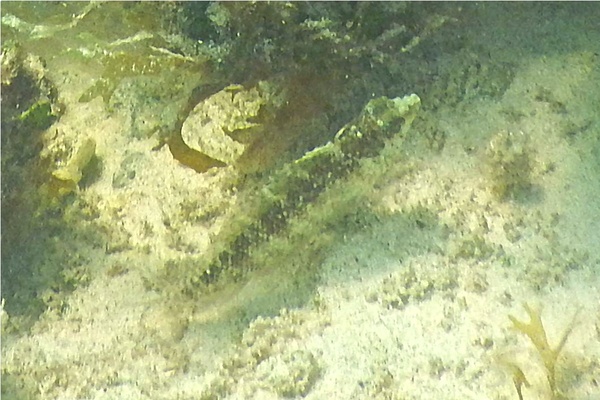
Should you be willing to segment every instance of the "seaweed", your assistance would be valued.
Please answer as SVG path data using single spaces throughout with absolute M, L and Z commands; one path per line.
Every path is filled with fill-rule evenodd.
M 513 328 L 529 337 L 539 354 L 545 368 L 549 385 L 553 399 L 563 398 L 556 383 L 556 365 L 560 354 L 569 336 L 573 329 L 577 312 L 563 333 L 557 345 L 553 348 L 548 341 L 546 332 L 541 319 L 541 311 L 532 308 L 525 302 L 523 306 L 529 317 L 529 322 L 520 321 L 513 316 L 509 315 Z M 528 385 L 524 375 L 520 368 L 516 367 L 513 371 L 513 380 L 520 399 L 522 399 L 521 388 L 523 384 Z
M 517 392 L 519 400 L 523 400 L 522 387 L 530 387 L 530 384 L 526 378 L 526 377 L 522 370 L 516 363 L 508 361 L 504 361 L 504 365 L 508 368 L 512 376 L 513 383 Z

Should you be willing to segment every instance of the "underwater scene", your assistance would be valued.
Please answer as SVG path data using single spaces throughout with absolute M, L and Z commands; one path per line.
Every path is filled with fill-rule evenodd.
M 600 399 L 600 3 L 593 2 L 90 2 L 1 2 L 1 399 L 174 399 L 589 400 Z

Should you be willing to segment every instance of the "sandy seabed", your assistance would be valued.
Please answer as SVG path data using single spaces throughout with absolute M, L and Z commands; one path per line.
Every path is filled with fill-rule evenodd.
M 73 242 L 56 247 L 68 253 L 80 248 L 79 261 L 85 268 L 87 281 L 47 310 L 26 332 L 8 330 L 12 315 L 3 315 L 2 355 L 3 397 L 46 399 L 274 399 L 517 399 L 514 372 L 520 369 L 530 384 L 521 386 L 523 399 L 600 399 L 600 31 L 597 25 L 600 6 L 579 4 L 590 12 L 564 7 L 550 13 L 508 4 L 480 4 L 462 33 L 476 57 L 486 60 L 466 81 L 462 75 L 469 61 L 464 52 L 447 54 L 441 74 L 450 80 L 428 95 L 411 88 L 421 99 L 424 108 L 411 128 L 409 145 L 390 144 L 377 159 L 370 160 L 346 181 L 335 185 L 306 213 L 316 213 L 335 205 L 347 190 L 365 191 L 356 207 L 368 216 L 346 235 L 314 234 L 314 242 L 336 237 L 322 255 L 291 260 L 273 258 L 270 266 L 251 274 L 244 282 L 193 300 L 173 299 L 148 284 L 186 246 L 202 255 L 222 220 L 183 219 L 182 204 L 202 209 L 236 207 L 236 194 L 225 197 L 221 194 L 232 174 L 230 167 L 199 174 L 174 162 L 167 148 L 151 151 L 154 141 L 127 139 L 128 120 L 120 114 L 107 114 L 100 99 L 87 103 L 76 102 L 94 71 L 72 71 L 56 60 L 47 66 L 66 103 L 67 111 L 55 128 L 73 134 L 83 131 L 97 142 L 96 154 L 104 161 L 102 176 L 79 193 L 72 224 L 84 227 L 68 231 Z M 550 348 L 556 348 L 564 332 L 571 330 L 555 364 L 556 391 L 552 394 L 542 356 L 527 336 L 514 329 L 508 315 L 527 322 L 525 303 L 540 311 Z M 496 168 L 507 166 L 493 157 L 506 157 L 498 147 L 512 140 L 505 151 L 527 156 L 528 186 L 511 198 L 502 198 Z M 507 63 L 514 74 L 504 94 L 497 99 L 477 95 L 477 85 L 485 83 L 490 66 Z M 125 187 L 115 187 L 113 179 L 127 157 L 137 172 Z M 98 226 L 113 236 L 111 251 L 92 245 Z M 462 101 L 445 103 L 444 95 L 455 85 L 464 85 Z M 443 145 L 431 147 L 430 137 L 444 137 Z M 303 230 L 301 216 L 290 229 Z M 95 216 L 81 223 L 91 206 Z M 435 94 L 438 107 L 427 107 Z

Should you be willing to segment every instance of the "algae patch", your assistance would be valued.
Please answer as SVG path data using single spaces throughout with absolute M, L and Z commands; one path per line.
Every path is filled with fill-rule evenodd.
M 522 132 L 517 133 L 507 132 L 501 132 L 494 135 L 490 141 L 487 151 L 487 159 L 488 175 L 491 182 L 490 187 L 492 192 L 498 199 L 503 200 L 514 199 L 521 200 L 526 198 L 533 192 L 534 186 L 532 181 L 534 164 L 528 142 L 528 137 Z

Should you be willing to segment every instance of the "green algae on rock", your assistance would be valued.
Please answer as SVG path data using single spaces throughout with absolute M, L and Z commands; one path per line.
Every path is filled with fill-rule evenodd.
M 105 69 L 100 79 L 99 79 L 79 97 L 79 102 L 89 102 L 100 95 L 107 104 L 116 89 L 123 79 L 128 78 L 144 76 L 156 76 L 162 73 L 168 72 L 179 73 L 186 70 L 201 70 L 202 62 L 198 61 L 194 59 L 170 52 L 164 49 L 150 47 L 147 49 L 133 51 L 121 51 L 108 54 L 102 57 L 101 61 Z

